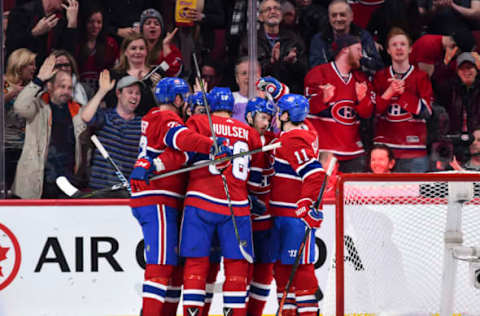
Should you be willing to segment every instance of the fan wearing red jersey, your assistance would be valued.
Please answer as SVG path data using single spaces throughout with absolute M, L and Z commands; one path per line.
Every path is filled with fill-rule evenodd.
M 153 159 L 169 147 L 179 150 L 194 151 L 205 153 L 210 153 L 213 142 L 209 137 L 197 134 L 186 127 L 179 116 L 180 110 L 184 103 L 188 87 L 183 79 L 175 78 L 164 78 L 157 84 L 155 95 L 160 105 L 143 117 L 141 122 L 142 134 L 140 141 L 140 153 L 131 175 L 132 197 L 130 201 L 132 212 L 142 227 L 145 244 L 146 261 L 145 280 L 143 286 L 143 316 L 154 316 L 163 315 L 166 302 L 167 286 L 178 260 L 178 215 L 185 192 L 186 182 L 186 175 L 174 176 L 159 180 L 148 181 L 149 176 L 157 170 L 161 172 L 162 166 L 153 164 Z
M 282 143 L 282 147 L 274 151 L 274 165 L 275 173 L 272 179 L 269 208 L 274 218 L 273 239 L 277 241 L 272 245 L 276 253 L 275 276 L 279 301 L 288 281 L 290 273 L 307 228 L 313 228 L 306 241 L 303 254 L 292 284 L 295 300 L 287 299 L 283 308 L 282 315 L 295 315 L 310 316 L 317 315 L 318 309 L 318 302 L 315 295 L 318 288 L 318 282 L 314 273 L 315 245 L 315 229 L 319 229 L 323 219 L 322 209 L 314 209 L 314 203 L 318 197 L 324 179 L 325 173 L 318 159 L 318 137 L 316 132 L 304 122 L 309 111 L 309 105 L 307 99 L 301 95 L 287 94 L 280 99 L 278 103 L 279 110 L 278 119 L 282 131 L 278 140 Z
M 411 41 L 407 34 L 400 28 L 393 28 L 387 37 L 387 51 L 392 60 L 392 65 L 376 73 L 374 80 L 374 87 L 376 94 L 376 121 L 374 143 L 384 144 L 392 148 L 396 159 L 396 172 L 415 172 L 420 173 L 429 171 L 429 161 L 427 153 L 427 130 L 426 121 L 432 115 L 432 87 L 427 73 L 410 64 L 409 60 L 410 46 Z
M 365 161 L 363 144 L 360 135 L 360 118 L 370 118 L 374 107 L 372 88 L 366 75 L 357 69 L 360 65 L 360 60 L 362 56 L 362 46 L 359 38 L 348 34 L 337 38 L 333 45 L 335 56 L 335 60 L 327 64 L 323 64 L 312 68 L 305 78 L 305 95 L 309 98 L 310 106 L 310 112 L 309 119 L 319 135 L 328 136 L 319 138 L 319 150 L 333 152 L 339 160 L 339 172 L 360 172 L 364 170 Z
M 212 240 L 216 237 L 220 241 L 221 254 L 224 258 L 225 280 L 223 287 L 224 313 L 228 315 L 245 315 L 245 305 L 248 269 L 248 263 L 240 251 L 239 242 L 233 233 L 234 226 L 230 210 L 230 206 L 235 216 L 240 242 L 249 254 L 253 254 L 251 235 L 250 211 L 248 199 L 248 191 L 255 191 L 257 187 L 248 182 L 262 177 L 253 174 L 262 167 L 261 156 L 253 155 L 234 159 L 226 169 L 218 170 L 215 165 L 191 171 L 189 175 L 181 232 L 180 255 L 186 258 L 185 264 L 183 301 L 184 305 L 184 315 L 201 315 L 204 307 L 205 287 L 209 266 L 209 257 Z M 261 147 L 260 137 L 256 130 L 241 122 L 231 118 L 234 101 L 231 91 L 227 88 L 214 87 L 210 93 L 208 100 L 213 113 L 211 117 L 215 134 L 228 139 L 234 154 L 239 152 Z M 207 115 L 193 115 L 186 124 L 189 128 L 203 135 L 211 136 Z M 227 189 L 224 188 L 220 171 L 226 177 Z M 207 160 L 208 156 L 197 155 L 197 160 Z

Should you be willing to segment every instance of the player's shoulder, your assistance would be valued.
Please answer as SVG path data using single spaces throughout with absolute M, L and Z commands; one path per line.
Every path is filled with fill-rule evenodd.
M 309 144 L 317 138 L 317 133 L 306 124 L 302 124 L 299 128 L 296 128 L 289 131 L 281 134 L 279 139 L 283 142 L 295 144 L 296 143 L 300 144 L 303 143 Z

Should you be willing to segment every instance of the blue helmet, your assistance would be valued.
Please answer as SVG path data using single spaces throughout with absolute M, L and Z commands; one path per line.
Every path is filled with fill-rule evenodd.
M 204 100 L 203 93 L 201 92 L 197 92 L 188 96 L 187 101 L 188 105 L 189 105 L 192 112 L 193 113 L 195 108 L 197 105 L 204 106 L 205 106 L 205 102 Z M 208 93 L 206 96 L 208 100 Z
M 185 100 L 186 95 L 189 91 L 189 87 L 183 79 L 174 77 L 167 77 L 160 80 L 157 84 L 155 90 L 155 96 L 159 104 L 169 104 L 174 102 L 176 96 L 179 95 Z
M 247 121 L 247 114 L 251 112 L 252 119 L 255 115 L 257 111 L 258 112 L 269 114 L 273 117 L 275 115 L 276 111 L 274 106 L 271 102 L 259 97 L 255 97 L 255 98 L 250 99 L 247 104 L 245 114 L 245 118 Z
M 281 97 L 277 104 L 281 115 L 284 112 L 288 112 L 290 121 L 295 123 L 298 122 L 303 122 L 309 112 L 309 103 L 307 99 L 303 95 L 293 94 L 288 94 Z
M 210 108 L 212 112 L 223 111 L 221 110 L 232 112 L 234 105 L 234 98 L 232 93 L 229 88 L 223 87 L 214 87 L 210 92 L 208 96 L 208 100 Z

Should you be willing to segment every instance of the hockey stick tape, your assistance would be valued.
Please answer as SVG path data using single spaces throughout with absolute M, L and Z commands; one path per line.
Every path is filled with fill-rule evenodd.
M 103 158 L 107 159 L 109 156 L 109 154 L 108 153 L 99 140 L 96 135 L 92 135 L 91 137 L 91 141 L 93 142 L 95 146 L 99 151 L 103 157 Z
M 57 186 L 66 194 L 70 197 L 71 197 L 78 192 L 80 191 L 72 185 L 65 176 L 59 176 L 61 177 L 57 177 L 56 182 Z

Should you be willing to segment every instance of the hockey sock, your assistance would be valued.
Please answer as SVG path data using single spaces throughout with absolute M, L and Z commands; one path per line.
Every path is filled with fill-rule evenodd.
M 283 292 L 285 289 L 287 283 L 290 276 L 291 270 L 293 265 L 285 265 L 278 262 L 274 264 L 274 273 L 275 279 L 277 286 L 277 296 L 279 304 L 283 296 Z M 296 309 L 295 290 L 294 283 L 292 283 L 283 306 L 282 315 L 289 316 L 291 315 L 294 316 L 296 315 Z
M 299 265 L 294 279 L 295 291 L 298 314 L 301 316 L 316 316 L 318 312 L 318 302 L 315 294 L 318 288 L 318 282 L 314 272 L 314 264 L 302 264 Z
M 183 299 L 183 314 L 186 316 L 198 316 L 202 315 L 204 305 L 206 280 L 209 268 L 209 257 L 201 257 L 199 258 L 186 258 L 185 262 L 183 282 L 184 286 Z
M 163 310 L 164 311 L 163 315 L 168 316 L 175 316 L 176 314 L 181 294 L 181 289 L 183 282 L 183 265 L 174 268 L 171 279 L 170 283 L 167 287 L 167 291 L 165 300 L 165 304 Z
M 250 316 L 261 316 L 265 305 L 268 299 L 270 291 L 270 285 L 272 281 L 273 277 L 273 263 L 255 263 L 253 266 L 253 278 L 250 283 L 249 294 L 249 300 L 247 304 L 247 314 Z
M 208 274 L 206 281 L 206 291 L 205 302 L 202 316 L 208 316 L 209 311 L 213 297 L 214 293 L 214 288 L 216 279 L 220 268 L 220 264 L 218 263 L 210 263 L 210 266 Z
M 224 258 L 225 280 L 223 287 L 224 315 L 233 316 L 246 316 L 246 308 L 245 304 L 248 270 L 249 263 L 242 259 L 230 259 Z
M 143 284 L 143 299 L 142 316 L 154 316 L 163 315 L 163 311 L 168 284 L 174 268 L 172 265 L 165 265 L 147 264 L 145 272 L 145 280 Z

